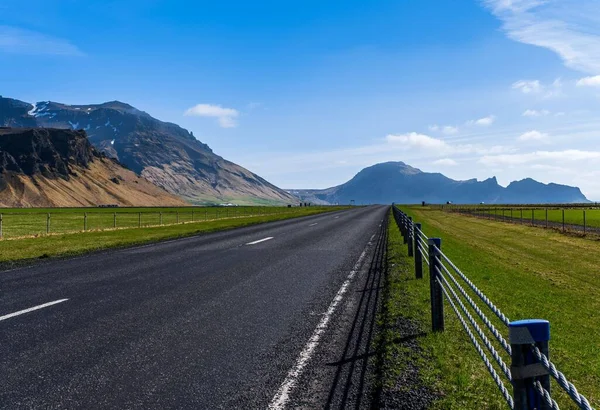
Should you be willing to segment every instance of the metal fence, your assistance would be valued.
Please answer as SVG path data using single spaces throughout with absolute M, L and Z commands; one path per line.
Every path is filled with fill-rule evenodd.
M 461 324 L 499 389 L 509 408 L 518 410 L 549 409 L 560 409 L 551 394 L 551 378 L 555 379 L 558 386 L 564 390 L 580 409 L 593 410 L 587 399 L 577 391 L 576 387 L 561 373 L 549 359 L 550 326 L 548 321 L 537 319 L 511 321 L 442 251 L 442 242 L 440 238 L 429 238 L 423 232 L 421 224 L 415 222 L 403 212 L 393 205 L 393 215 L 408 247 L 408 256 L 414 257 L 416 278 L 423 278 L 423 262 L 428 265 L 429 271 L 432 330 L 436 332 L 444 331 L 444 300 L 448 302 Z M 488 318 L 483 310 L 490 310 L 495 317 Z M 508 330 L 508 341 L 502 335 Z
M 20 211 L 0 212 L 0 239 L 38 236 L 51 234 L 136 228 L 173 225 L 194 222 L 210 221 L 231 218 L 260 216 L 293 212 L 298 208 L 271 207 L 196 207 L 194 208 L 164 209 L 159 211 L 148 208 L 141 211 L 122 209 L 124 210 L 113 212 L 93 209 L 86 211 L 79 209 L 65 209 L 52 212 Z

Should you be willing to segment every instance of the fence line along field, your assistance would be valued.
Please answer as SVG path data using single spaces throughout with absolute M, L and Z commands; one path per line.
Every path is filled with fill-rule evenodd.
M 576 230 L 580 231 L 585 230 L 596 232 L 600 232 L 600 207 L 595 206 L 577 207 L 517 206 L 519 207 L 493 206 L 478 207 L 472 206 L 468 207 L 458 206 L 445 206 L 443 210 L 487 218 L 532 225 Z
M 219 220 L 220 219 L 295 213 L 304 208 L 271 207 L 263 206 L 248 207 L 236 206 L 234 207 L 219 207 L 143 208 L 31 208 L 24 209 L 8 208 L 0 210 L 0 238 L 4 239 L 62 233 L 116 229 L 133 228 Z M 322 207 L 310 207 L 315 210 Z

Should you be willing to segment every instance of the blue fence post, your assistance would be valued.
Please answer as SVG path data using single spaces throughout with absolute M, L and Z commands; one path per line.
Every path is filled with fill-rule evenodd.
M 439 332 L 444 330 L 443 297 L 440 282 L 438 270 L 441 272 L 441 256 L 439 253 L 441 250 L 441 238 L 431 238 L 428 240 L 430 275 L 430 295 L 431 303 L 432 325 L 432 330 L 435 332 Z
M 534 382 L 538 381 L 550 394 L 550 377 L 548 372 L 537 359 L 531 350 L 531 346 L 535 345 L 547 358 L 549 354 L 548 343 L 550 339 L 550 323 L 546 320 L 532 319 L 515 321 L 509 324 L 509 336 L 512 352 L 511 370 L 513 390 L 514 410 L 547 410 L 552 409 L 538 393 L 534 386 Z
M 415 262 L 415 274 L 417 279 L 421 279 L 423 277 L 422 258 L 421 248 L 422 246 L 420 242 L 420 233 L 422 226 L 419 222 L 413 225 L 414 252 Z
M 408 243 L 408 228 L 407 230 L 408 224 L 408 219 L 406 215 L 402 212 L 402 216 L 403 236 L 403 243 L 406 244 Z
M 408 242 L 408 257 L 413 257 L 414 255 L 413 245 L 414 245 L 413 237 L 414 231 L 414 227 L 412 219 L 412 217 L 408 217 L 408 230 L 407 234 Z

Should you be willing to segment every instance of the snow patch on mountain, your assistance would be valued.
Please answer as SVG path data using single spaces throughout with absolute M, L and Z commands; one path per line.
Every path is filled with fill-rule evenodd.
M 37 103 L 33 103 L 32 105 L 33 107 L 32 109 L 28 111 L 28 115 L 33 116 L 35 113 L 37 109 Z
M 38 117 L 47 116 L 51 114 L 49 113 L 41 113 L 48 107 L 46 106 L 50 103 L 48 102 L 44 102 L 40 103 L 34 103 L 32 104 L 33 108 L 26 113 L 31 116 Z
M 113 125 L 110 123 L 110 119 L 108 119 L 106 123 L 104 125 L 108 127 L 111 127 L 113 130 L 113 132 L 117 133 L 117 128 Z

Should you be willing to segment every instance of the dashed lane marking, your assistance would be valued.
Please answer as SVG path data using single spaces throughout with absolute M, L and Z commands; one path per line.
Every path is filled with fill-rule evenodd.
M 268 237 L 258 240 L 251 242 L 245 244 L 247 245 L 253 245 L 270 240 L 274 238 L 275 237 Z
M 12 313 L 2 316 L 0 316 L 0 321 L 1 321 L 17 316 L 48 307 L 54 305 L 67 301 L 69 299 L 59 299 L 61 300 L 57 300 L 43 304 L 39 305 L 26 309 Z

